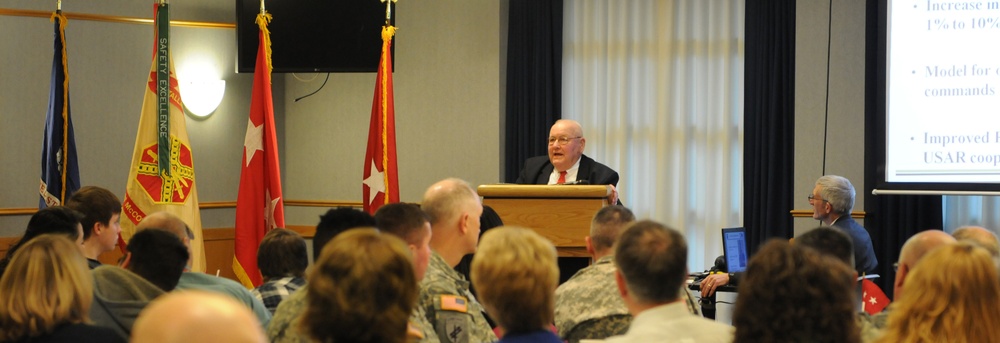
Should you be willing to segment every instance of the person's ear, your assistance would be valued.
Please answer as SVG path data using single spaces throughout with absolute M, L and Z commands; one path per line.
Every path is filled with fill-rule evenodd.
M 909 269 L 908 265 L 904 263 L 900 263 L 898 269 L 896 273 L 896 279 L 895 277 L 894 287 L 898 288 L 902 288 L 904 284 Z
M 467 234 L 469 225 L 468 221 L 471 217 L 468 212 L 463 212 L 460 217 L 459 220 L 459 231 L 463 234 Z
M 411 257 L 415 257 L 417 254 L 418 248 L 416 245 L 412 244 L 407 244 L 411 254 Z
M 126 252 L 126 255 L 124 256 L 119 264 L 119 267 L 126 269 L 128 269 L 130 262 L 131 256 L 131 252 Z
M 596 253 L 595 249 L 594 249 L 592 241 L 590 236 L 585 236 L 585 244 L 587 253 L 591 255 L 591 257 L 595 257 Z
M 625 283 L 624 277 L 619 270 L 615 270 L 615 280 L 619 290 L 619 295 L 624 299 L 628 297 L 629 295 L 626 282 Z

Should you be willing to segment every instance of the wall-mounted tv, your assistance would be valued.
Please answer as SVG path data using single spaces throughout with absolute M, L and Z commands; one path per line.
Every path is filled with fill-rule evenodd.
M 381 30 L 385 22 L 386 4 L 376 0 L 281 0 L 265 2 L 266 11 L 274 17 L 268 26 L 271 40 L 273 73 L 299 72 L 376 72 L 381 52 Z M 237 72 L 250 73 L 254 72 L 258 43 L 259 28 L 255 22 L 256 17 L 260 10 L 260 0 L 236 0 L 236 24 L 238 57 Z M 395 4 L 391 11 L 395 18 Z

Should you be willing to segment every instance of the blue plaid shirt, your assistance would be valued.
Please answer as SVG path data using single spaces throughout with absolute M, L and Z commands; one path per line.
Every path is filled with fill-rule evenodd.
M 264 303 L 265 306 L 273 315 L 279 304 L 292 293 L 301 287 L 305 285 L 305 279 L 301 277 L 286 277 L 266 282 L 253 290 L 252 294 Z

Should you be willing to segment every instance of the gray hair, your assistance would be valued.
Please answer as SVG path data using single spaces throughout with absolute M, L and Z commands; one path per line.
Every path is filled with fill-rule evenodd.
M 842 214 L 850 214 L 853 208 L 855 200 L 855 189 L 849 180 L 841 176 L 833 175 L 826 175 L 819 178 L 816 183 L 821 189 L 821 195 L 823 199 L 830 203 L 835 213 Z

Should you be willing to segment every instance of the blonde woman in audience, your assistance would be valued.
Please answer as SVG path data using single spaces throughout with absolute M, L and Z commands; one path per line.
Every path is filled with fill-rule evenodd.
M 108 328 L 87 325 L 89 309 L 92 302 L 93 282 L 86 261 L 80 252 L 79 247 L 63 235 L 46 234 L 34 238 L 22 245 L 13 256 L 6 272 L 0 279 L 0 342 L 125 342 L 114 331 Z
M 969 243 L 960 243 L 941 247 L 929 252 L 906 278 L 906 291 L 892 304 L 885 333 L 877 342 L 1000 342 L 1000 278 L 990 253 L 985 249 Z
M 360 228 L 350 230 L 338 235 L 324 247 L 318 259 L 309 274 L 307 286 L 307 307 L 301 318 L 301 330 L 318 342 L 394 343 L 406 341 L 408 332 L 408 320 L 417 300 L 418 287 L 409 249 L 403 241 L 391 235 L 378 233 L 375 229 Z
M 483 236 L 471 265 L 471 276 L 483 304 L 504 332 L 499 342 L 503 343 L 507 342 L 562 343 L 561 339 L 548 329 L 554 321 L 555 290 L 558 285 L 559 272 L 556 257 L 556 251 L 553 244 L 530 229 L 515 227 L 501 227 L 487 231 Z

